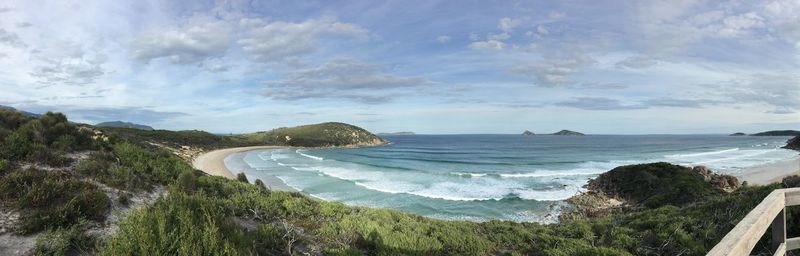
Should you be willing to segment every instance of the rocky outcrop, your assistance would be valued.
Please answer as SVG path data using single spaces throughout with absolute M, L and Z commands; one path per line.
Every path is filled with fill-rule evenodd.
M 571 211 L 565 211 L 559 219 L 565 220 L 602 217 L 618 212 L 623 212 L 631 208 L 656 208 L 666 205 L 681 206 L 701 200 L 707 197 L 732 191 L 741 186 L 735 176 L 716 174 L 704 166 L 698 166 L 691 168 L 662 162 L 655 163 L 621 166 L 604 173 L 593 179 L 585 186 L 589 191 L 574 196 L 567 200 L 575 208 Z
M 706 182 L 710 184 L 727 192 L 731 192 L 741 186 L 738 180 L 735 176 L 719 174 L 714 174 L 711 170 L 704 166 L 696 166 L 692 168 L 692 171 L 699 175 Z
M 737 133 L 733 133 L 728 136 L 744 136 L 747 134 L 740 132 L 735 132 Z
M 522 136 L 532 136 L 536 134 L 528 130 L 525 130 L 522 134 Z
M 562 212 L 559 216 L 559 221 L 565 221 L 583 219 L 601 218 L 616 213 L 623 212 L 628 206 L 624 201 L 617 198 L 610 197 L 604 193 L 597 191 L 586 191 L 572 197 L 566 201 L 575 207 L 571 210 Z
M 782 148 L 796 150 L 800 151 L 800 135 L 798 135 L 793 138 L 787 141 L 787 145 Z
M 585 134 L 578 132 L 567 130 L 561 130 L 561 131 L 551 134 L 553 135 L 570 136 L 581 136 L 585 135 Z

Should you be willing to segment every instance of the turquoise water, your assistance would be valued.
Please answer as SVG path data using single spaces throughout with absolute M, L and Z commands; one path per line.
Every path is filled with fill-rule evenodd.
M 745 168 L 791 158 L 797 155 L 794 151 L 779 149 L 789 137 L 734 137 L 718 135 L 653 135 L 631 136 L 604 135 L 584 136 L 542 136 L 522 137 L 518 135 L 416 135 L 412 136 L 386 136 L 393 144 L 374 148 L 309 150 L 291 149 L 252 151 L 240 156 L 246 166 L 246 174 L 252 178 L 278 178 L 288 185 L 306 194 L 325 200 L 343 202 L 350 205 L 391 208 L 437 218 L 482 221 L 496 219 L 520 221 L 551 222 L 556 220 L 558 211 L 567 204 L 562 201 L 582 190 L 587 181 L 599 174 L 620 165 L 660 161 L 689 165 L 705 165 L 719 172 L 736 174 Z

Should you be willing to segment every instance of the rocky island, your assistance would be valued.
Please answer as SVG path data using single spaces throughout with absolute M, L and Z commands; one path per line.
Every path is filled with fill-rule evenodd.
M 568 136 L 582 136 L 586 135 L 582 133 L 569 130 L 562 130 L 560 131 L 552 134 L 550 135 Z
M 735 132 L 737 133 L 733 133 L 728 136 L 744 136 L 747 134 L 740 132 Z
M 522 134 L 522 136 L 532 136 L 536 134 L 528 130 L 525 130 Z
M 769 131 L 752 134 L 749 136 L 795 136 L 800 135 L 800 131 L 792 130 L 772 130 L 774 131 Z

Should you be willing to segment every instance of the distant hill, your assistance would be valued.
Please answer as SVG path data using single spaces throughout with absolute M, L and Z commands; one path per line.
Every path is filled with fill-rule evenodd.
M 738 133 L 733 133 L 728 136 L 744 136 L 747 134 L 740 132 L 736 132 Z
M 269 131 L 234 136 L 249 142 L 267 145 L 280 145 L 293 146 L 316 147 L 353 147 L 382 145 L 389 142 L 362 128 L 344 123 L 332 122 L 323 123 L 286 128 L 280 128 Z
M 585 134 L 578 132 L 567 130 L 561 130 L 561 131 L 551 134 L 553 135 L 570 136 L 581 136 L 585 135 Z
M 406 131 L 402 132 L 398 132 L 384 133 L 380 133 L 377 135 L 388 135 L 392 136 L 405 135 L 417 135 L 414 132 Z
M 532 136 L 536 134 L 528 130 L 525 130 L 522 134 L 522 136 Z
M 800 135 L 800 131 L 792 130 L 775 130 L 773 131 L 769 131 L 758 133 L 752 134 L 749 136 L 795 136 Z
M 15 108 L 7 106 L 1 105 L 0 104 L 0 109 L 4 109 L 14 111 L 21 113 L 26 116 L 33 118 L 38 118 L 42 116 L 41 114 L 37 114 L 25 111 L 19 110 Z
M 131 128 L 145 130 L 155 130 L 151 127 L 146 125 L 137 124 L 128 122 L 120 121 L 111 121 L 109 122 L 104 122 L 96 124 L 95 126 L 102 127 L 114 127 L 127 128 Z
M 793 138 L 787 141 L 787 145 L 782 148 L 796 150 L 800 151 L 800 135 L 798 135 Z

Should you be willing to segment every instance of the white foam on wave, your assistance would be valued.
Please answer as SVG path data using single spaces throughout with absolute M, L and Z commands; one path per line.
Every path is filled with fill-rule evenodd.
M 678 164 L 691 165 L 705 165 L 713 169 L 721 170 L 732 174 L 741 169 L 756 166 L 767 164 L 791 158 L 796 154 L 790 150 L 773 147 L 770 148 L 763 147 L 751 149 L 731 149 L 690 154 L 672 155 L 666 156 L 667 161 Z
M 324 158 L 311 155 L 303 153 L 299 148 L 298 150 L 294 151 L 298 154 L 305 157 L 320 161 L 324 160 Z
M 450 174 L 458 176 L 467 177 L 483 177 L 489 175 L 486 173 L 478 173 L 460 172 L 450 172 Z
M 664 157 L 668 158 L 681 158 L 694 157 L 698 157 L 705 156 L 722 154 L 732 152 L 738 151 L 741 149 L 739 148 L 731 148 L 729 149 L 720 150 L 714 151 L 703 152 L 697 153 L 681 154 L 677 154 L 667 155 Z
M 408 194 L 428 198 L 455 201 L 475 201 L 498 200 L 509 198 L 517 198 L 529 200 L 546 201 L 564 200 L 578 193 L 580 185 L 586 182 L 586 179 L 559 181 L 570 183 L 563 186 L 541 187 L 535 188 L 528 183 L 494 177 L 477 179 L 455 180 L 453 178 L 439 177 L 429 174 L 419 173 L 412 175 L 418 179 L 413 181 L 404 180 L 402 176 L 409 177 L 409 174 L 392 174 L 379 171 L 361 170 L 340 167 L 316 166 L 312 168 L 328 176 L 342 180 L 352 181 L 356 185 L 370 190 L 392 194 Z
M 284 184 L 296 190 L 297 191 L 304 191 L 303 189 L 288 182 L 286 177 L 278 176 L 274 176 L 277 178 Z

